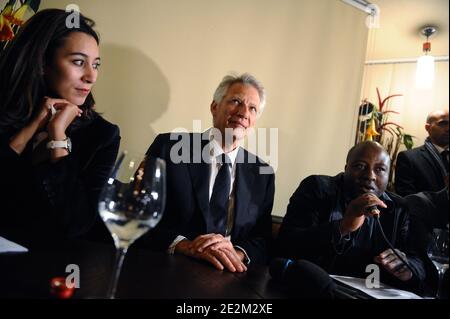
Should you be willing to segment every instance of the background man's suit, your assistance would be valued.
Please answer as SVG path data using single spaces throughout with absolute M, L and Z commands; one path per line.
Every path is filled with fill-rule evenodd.
M 157 136 L 147 152 L 148 155 L 159 157 L 166 161 L 167 190 L 166 207 L 163 217 L 158 226 L 141 239 L 138 243 L 159 250 L 166 250 L 178 235 L 182 235 L 191 241 L 200 235 L 208 233 L 208 226 L 210 222 L 209 209 L 209 174 L 210 164 L 205 162 L 195 163 L 173 163 L 170 157 L 171 147 L 176 144 L 182 139 L 190 141 L 189 149 L 191 162 L 194 155 L 201 159 L 201 154 L 193 153 L 193 144 L 200 141 L 203 150 L 209 141 L 201 140 L 202 133 L 175 133 L 177 140 L 170 140 L 170 133 L 165 133 Z M 268 168 L 270 167 L 252 154 L 241 148 L 238 153 L 236 166 L 235 195 L 235 207 L 234 222 L 231 234 L 231 240 L 233 245 L 242 247 L 247 253 L 252 263 L 263 263 L 267 262 L 269 242 L 271 238 L 271 213 L 274 195 L 274 174 L 260 174 L 260 167 Z M 257 163 L 249 163 L 247 158 L 253 158 Z M 243 163 L 242 158 L 246 159 Z
M 424 145 L 419 147 L 399 153 L 397 160 L 395 176 L 395 190 L 397 194 L 404 196 L 424 191 L 439 191 L 445 187 L 445 182 L 438 164 Z

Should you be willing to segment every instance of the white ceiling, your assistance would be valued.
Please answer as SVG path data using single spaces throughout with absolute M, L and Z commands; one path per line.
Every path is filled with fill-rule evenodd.
M 425 40 L 419 33 L 423 26 L 432 25 L 437 27 L 438 31 L 430 40 L 432 48 L 431 54 L 434 56 L 449 56 L 449 0 L 371 0 L 370 2 L 377 5 L 380 10 L 379 29 L 370 29 L 367 56 L 367 60 L 410 58 L 419 56 L 422 52 L 422 44 Z

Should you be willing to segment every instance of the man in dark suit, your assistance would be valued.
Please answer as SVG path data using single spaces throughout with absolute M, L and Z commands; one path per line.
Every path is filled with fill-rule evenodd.
M 375 263 L 379 265 L 380 281 L 409 290 L 420 290 L 424 275 L 423 264 L 408 248 L 408 225 L 409 221 L 406 206 L 402 198 L 386 191 L 388 181 L 390 162 L 389 156 L 379 143 L 373 142 L 362 142 L 351 149 L 347 156 L 345 172 L 335 176 L 313 175 L 304 179 L 291 198 L 279 233 L 277 253 L 281 256 L 294 259 L 306 259 L 316 263 L 332 274 L 364 278 L 368 276 L 367 267 Z M 411 269 L 405 265 L 389 246 L 384 237 L 382 229 L 399 255 L 410 265 Z
M 265 263 L 267 259 L 268 246 L 271 236 L 271 213 L 274 195 L 274 177 L 273 170 L 256 156 L 239 146 L 240 142 L 255 124 L 264 107 L 265 101 L 264 89 L 254 77 L 248 74 L 237 76 L 226 76 L 216 90 L 210 109 L 212 114 L 214 127 L 203 133 L 170 133 L 158 135 L 147 152 L 148 155 L 160 157 L 166 161 L 167 188 L 167 203 L 164 215 L 158 226 L 139 242 L 156 249 L 176 253 L 207 261 L 220 270 L 226 269 L 233 272 L 245 272 L 247 263 Z
M 433 111 L 428 115 L 425 127 L 429 135 L 423 146 L 418 147 L 411 150 L 400 152 L 397 159 L 395 177 L 395 190 L 399 195 L 404 196 L 424 191 L 439 191 L 445 187 L 444 179 L 448 174 L 449 138 L 449 115 L 448 110 Z

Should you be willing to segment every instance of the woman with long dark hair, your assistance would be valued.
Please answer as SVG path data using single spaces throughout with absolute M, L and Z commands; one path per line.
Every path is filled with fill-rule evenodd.
M 48 9 L 39 12 L 29 19 L 0 57 L 0 235 L 27 245 L 41 244 L 57 241 L 61 238 L 75 238 L 84 236 L 97 221 L 97 199 L 118 152 L 120 137 L 118 127 L 106 121 L 94 109 L 95 103 L 91 90 L 96 81 L 100 64 L 98 35 L 93 29 L 94 22 L 80 14 L 79 19 L 72 19 L 74 14 L 57 9 Z

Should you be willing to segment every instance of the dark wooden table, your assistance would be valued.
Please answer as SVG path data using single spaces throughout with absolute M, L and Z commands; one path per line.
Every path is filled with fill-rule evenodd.
M 286 296 L 278 285 L 271 280 L 267 267 L 251 265 L 246 273 L 239 274 L 216 270 L 209 264 L 183 256 L 171 255 L 137 249 L 131 247 L 125 259 L 119 281 L 116 298 L 182 299 L 251 299 L 282 298 Z M 76 289 L 73 298 L 105 298 L 113 267 L 115 251 L 113 246 L 105 244 L 83 242 L 62 245 L 44 250 L 37 250 L 19 254 L 0 255 L 0 298 L 54 298 L 50 291 L 50 283 L 53 277 L 70 275 L 66 271 L 67 265 L 74 264 L 78 266 L 80 271 L 80 288 Z

